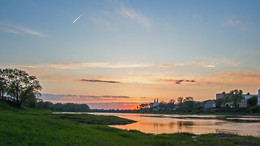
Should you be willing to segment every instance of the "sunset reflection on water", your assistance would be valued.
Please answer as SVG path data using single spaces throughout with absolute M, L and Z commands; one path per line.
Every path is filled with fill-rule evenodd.
M 103 115 L 112 115 L 136 121 L 138 121 L 134 123 L 125 125 L 113 125 L 109 126 L 112 127 L 129 130 L 137 130 L 146 133 L 160 134 L 165 133 L 169 134 L 170 133 L 174 133 L 187 132 L 196 134 L 219 133 L 228 133 L 241 135 L 245 135 L 260 136 L 260 122 L 259 124 L 260 116 L 244 116 L 234 117 L 241 120 L 240 122 L 236 122 L 224 120 L 220 119 L 226 115 L 167 115 L 145 114 L 119 113 L 92 113 L 90 114 Z M 249 123 L 242 120 L 246 120 L 250 119 L 251 120 L 256 120 L 256 122 L 251 122 Z

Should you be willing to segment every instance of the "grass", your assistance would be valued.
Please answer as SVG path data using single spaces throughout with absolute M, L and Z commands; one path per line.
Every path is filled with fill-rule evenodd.
M 260 145 L 260 138 L 249 136 L 243 136 L 219 134 L 208 134 L 196 136 L 193 134 L 188 133 L 166 134 L 156 135 L 150 134 L 146 134 L 133 130 L 128 131 L 109 127 L 105 124 L 126 124 L 134 121 L 128 120 L 112 116 L 81 115 L 53 115 L 50 111 L 46 111 L 26 108 L 15 108 L 0 100 L 0 146 L 11 145 Z
M 114 116 L 105 116 L 101 115 L 99 116 L 87 114 L 59 114 L 56 116 L 62 119 L 65 119 L 73 121 L 80 123 L 90 124 L 101 125 L 120 125 L 129 124 L 135 122 L 135 121 L 130 120 L 121 118 Z

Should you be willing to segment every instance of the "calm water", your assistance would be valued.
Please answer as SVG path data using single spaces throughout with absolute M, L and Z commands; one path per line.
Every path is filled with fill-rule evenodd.
M 233 116 L 233 117 L 226 115 L 175 115 L 159 114 L 161 115 L 155 114 L 146 114 L 124 113 L 90 113 L 88 114 L 103 115 L 112 115 L 124 118 L 133 120 L 138 122 L 134 123 L 125 125 L 112 125 L 111 127 L 130 130 L 137 130 L 146 133 L 155 133 L 153 134 L 169 133 L 188 132 L 196 134 L 219 133 L 230 133 L 242 135 L 250 135 L 260 137 L 260 116 Z

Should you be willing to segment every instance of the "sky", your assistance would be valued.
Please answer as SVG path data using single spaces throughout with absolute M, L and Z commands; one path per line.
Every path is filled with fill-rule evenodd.
M 260 0 L 247 1 L 241 0 L 159 0 L 71 0 L 43 0 L 0 0 L 0 68 L 17 68 L 37 77 L 42 86 L 42 98 L 46 101 L 66 103 L 68 102 L 89 104 L 90 108 L 118 109 L 132 109 L 141 103 L 150 103 L 156 98 L 167 102 L 171 99 L 176 99 L 181 96 L 185 97 L 192 96 L 195 100 L 200 101 L 216 98 L 216 93 L 227 92 L 233 89 L 240 89 L 247 93 L 256 94 L 260 86 Z

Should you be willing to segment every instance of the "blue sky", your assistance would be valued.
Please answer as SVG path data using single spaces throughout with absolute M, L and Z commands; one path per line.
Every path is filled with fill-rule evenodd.
M 105 95 L 118 96 L 130 96 L 131 101 L 138 102 L 149 101 L 156 97 L 166 100 L 180 96 L 192 96 L 199 100 L 214 98 L 216 92 L 228 91 L 235 88 L 240 88 L 247 92 L 255 92 L 260 86 L 260 70 L 259 66 L 260 58 L 260 16 L 260 2 L 256 0 L 248 1 L 237 0 L 219 1 L 192 0 L 188 1 L 165 0 L 161 1 L 155 0 L 138 0 L 124 1 L 116 0 L 46 1 L 26 0 L 12 1 L 2 0 L 0 4 L 0 66 L 23 69 L 39 78 L 43 86 L 43 93 L 57 95 L 64 94 L 101 96 Z M 81 79 L 91 80 L 114 81 L 120 82 L 120 86 L 106 82 L 91 82 L 81 83 Z M 180 85 L 175 84 L 180 80 L 194 80 L 195 82 L 182 81 Z M 102 100 L 90 101 L 93 102 L 108 102 Z M 139 91 L 140 87 L 144 91 Z M 201 93 L 206 90 L 205 94 Z M 127 102 L 123 100 L 119 102 Z

